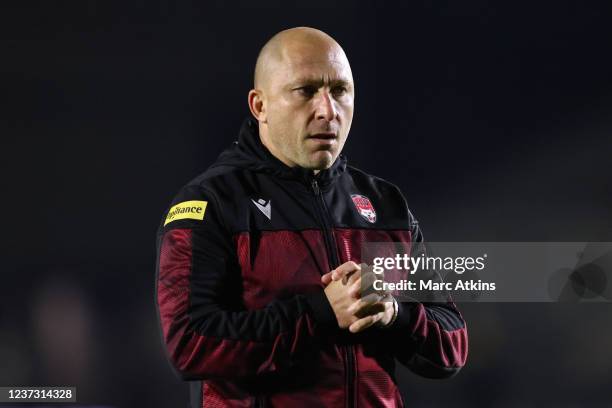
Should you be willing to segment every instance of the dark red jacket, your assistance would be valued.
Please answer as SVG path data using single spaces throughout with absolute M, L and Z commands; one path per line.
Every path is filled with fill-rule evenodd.
M 403 404 L 394 376 L 395 359 L 422 376 L 441 378 L 452 376 L 465 364 L 468 347 L 465 323 L 453 303 L 400 303 L 398 318 L 390 328 L 370 328 L 356 335 L 340 329 L 319 280 L 321 275 L 350 260 L 360 263 L 362 242 L 413 242 L 422 240 L 421 232 L 397 186 L 346 165 L 346 159 L 341 155 L 333 166 L 315 176 L 305 169 L 287 167 L 269 153 L 259 140 L 256 121 L 249 119 L 243 125 L 239 138 L 207 171 L 183 187 L 169 207 L 159 228 L 156 297 L 163 339 L 169 359 L 182 378 L 192 381 L 192 407 L 397 407 Z

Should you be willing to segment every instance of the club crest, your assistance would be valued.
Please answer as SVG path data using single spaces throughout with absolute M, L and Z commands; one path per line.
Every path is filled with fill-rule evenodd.
M 376 219 L 376 212 L 368 197 L 362 195 L 352 194 L 351 198 L 357 210 L 361 216 L 371 223 L 375 223 Z

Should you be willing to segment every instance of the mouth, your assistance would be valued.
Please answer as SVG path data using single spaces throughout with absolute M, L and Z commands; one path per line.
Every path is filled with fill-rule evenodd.
M 337 139 L 337 135 L 335 133 L 331 132 L 322 132 L 324 133 L 319 133 L 310 135 L 306 138 L 308 139 L 320 141 L 325 142 L 329 142 L 333 141 Z

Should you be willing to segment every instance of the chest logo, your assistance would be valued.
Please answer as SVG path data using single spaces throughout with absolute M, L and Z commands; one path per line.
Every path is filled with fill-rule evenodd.
M 376 223 L 376 212 L 373 206 L 368 197 L 361 195 L 356 194 L 352 194 L 351 198 L 357 210 L 362 217 L 366 220 L 371 223 Z
M 251 200 L 258 209 L 270 220 L 271 220 L 271 200 L 265 200 L 261 198 L 256 200 L 255 199 L 251 199 Z

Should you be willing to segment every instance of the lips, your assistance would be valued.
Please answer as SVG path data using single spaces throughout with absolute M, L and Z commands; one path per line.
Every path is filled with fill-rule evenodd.
M 320 133 L 314 134 L 308 136 L 309 139 L 330 140 L 336 139 L 337 137 L 338 136 L 334 133 L 330 132 L 329 133 L 325 132 L 324 133 Z

